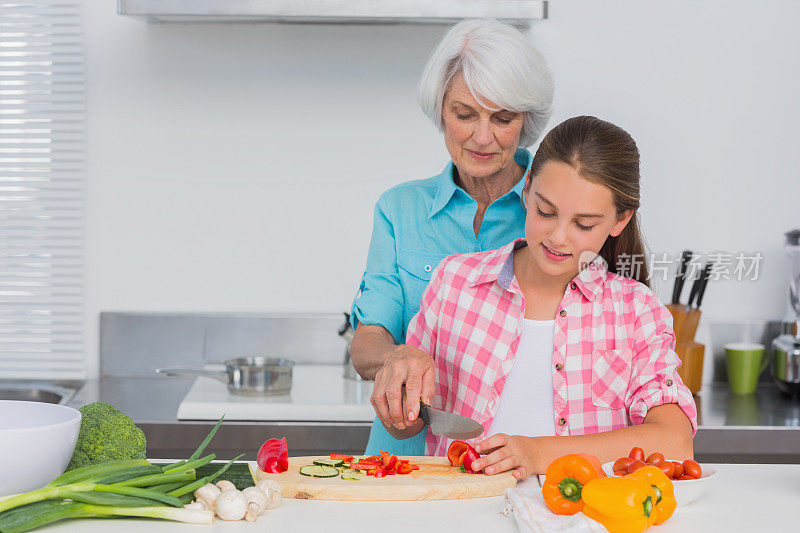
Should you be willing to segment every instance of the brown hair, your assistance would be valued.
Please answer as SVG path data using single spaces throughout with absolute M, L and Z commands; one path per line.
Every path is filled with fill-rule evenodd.
M 639 153 L 636 143 L 629 133 L 615 125 L 592 116 L 577 116 L 564 121 L 551 130 L 543 139 L 533 159 L 526 190 L 530 188 L 532 180 L 547 161 L 558 161 L 572 166 L 583 178 L 611 189 L 618 216 L 631 209 L 635 212 L 623 230 L 617 237 L 609 236 L 599 252 L 608 265 L 609 272 L 617 273 L 619 266 L 630 270 L 632 277 L 650 288 L 650 283 L 643 239 L 640 231 L 637 211 L 640 204 L 640 188 Z M 628 265 L 621 265 L 620 258 L 623 254 L 628 260 Z

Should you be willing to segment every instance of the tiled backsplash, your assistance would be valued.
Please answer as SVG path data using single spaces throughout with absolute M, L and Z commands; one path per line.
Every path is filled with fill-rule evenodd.
M 338 334 L 338 329 L 344 322 L 344 314 L 238 314 L 138 313 L 104 312 L 100 314 L 100 372 L 102 376 L 152 377 L 156 366 L 201 366 L 208 363 L 218 363 L 230 358 L 252 356 L 284 357 L 302 364 L 343 364 L 346 343 Z

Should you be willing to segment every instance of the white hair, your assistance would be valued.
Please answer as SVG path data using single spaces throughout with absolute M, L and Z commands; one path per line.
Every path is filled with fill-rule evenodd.
M 506 110 L 523 113 L 523 124 L 520 136 L 520 146 L 530 146 L 541 136 L 552 113 L 552 102 L 554 89 L 552 77 L 544 58 L 526 39 L 520 31 L 511 26 L 492 19 L 466 19 L 453 26 L 442 39 L 431 55 L 421 76 L 418 91 L 418 101 L 423 111 L 441 131 L 443 130 L 442 109 L 443 100 L 452 78 L 461 72 L 473 97 L 487 109 L 496 110 L 484 104 L 486 99 Z

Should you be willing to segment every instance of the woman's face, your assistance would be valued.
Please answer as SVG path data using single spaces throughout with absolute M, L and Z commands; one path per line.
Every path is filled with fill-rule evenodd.
M 459 173 L 480 179 L 502 175 L 504 172 L 513 171 L 514 154 L 518 146 L 523 120 L 523 114 L 506 110 L 492 111 L 481 106 L 471 94 L 461 72 L 451 81 L 443 101 L 442 114 L 444 126 L 444 138 L 447 149 Z M 485 101 L 487 105 L 498 108 L 493 102 Z
M 608 237 L 619 235 L 633 215 L 633 211 L 626 211 L 618 218 L 613 201 L 613 195 L 610 189 L 581 177 L 575 168 L 567 164 L 555 161 L 548 161 L 542 167 L 538 175 L 533 178 L 525 196 L 525 204 L 527 211 L 525 234 L 533 268 L 546 275 L 571 279 L 580 269 L 580 259 L 583 252 L 592 252 L 592 257 L 599 252 Z

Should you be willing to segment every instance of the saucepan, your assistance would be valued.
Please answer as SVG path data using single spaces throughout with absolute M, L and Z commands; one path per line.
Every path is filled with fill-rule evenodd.
M 234 394 L 256 396 L 277 395 L 288 394 L 291 388 L 293 361 L 282 358 L 269 358 L 257 356 L 229 359 L 224 361 L 225 370 L 214 370 L 202 368 L 184 367 L 159 367 L 155 369 L 156 373 L 168 375 L 199 375 L 212 377 L 227 383 L 228 391 Z

